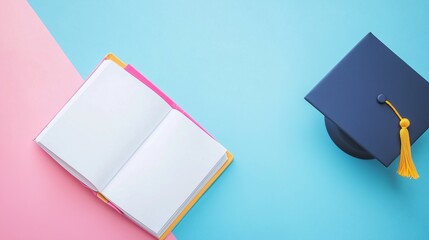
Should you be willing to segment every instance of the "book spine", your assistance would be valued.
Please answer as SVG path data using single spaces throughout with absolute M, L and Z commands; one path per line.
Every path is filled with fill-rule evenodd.
M 121 214 L 123 214 L 123 212 L 111 202 L 101 193 L 99 192 L 94 192 L 94 193 L 98 198 L 111 207 Z

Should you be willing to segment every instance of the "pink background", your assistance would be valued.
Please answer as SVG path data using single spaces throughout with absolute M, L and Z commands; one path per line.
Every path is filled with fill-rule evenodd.
M 0 9 L 0 131 L 1 135 L 0 150 L 0 239 L 152 239 L 149 235 L 136 225 L 99 200 L 46 154 L 32 141 L 35 137 L 78 88 L 83 82 L 78 73 L 28 4 L 22 0 L 5 0 Z M 169 240 L 176 239 L 171 234 Z

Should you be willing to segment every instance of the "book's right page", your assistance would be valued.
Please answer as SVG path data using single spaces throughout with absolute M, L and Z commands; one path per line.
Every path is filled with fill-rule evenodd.
M 226 161 L 226 149 L 202 130 L 184 115 L 176 110 L 172 110 L 169 114 L 153 133 L 143 144 L 112 180 L 103 191 L 104 195 L 135 220 L 143 225 L 151 233 L 159 237 L 168 226 L 198 191 Z

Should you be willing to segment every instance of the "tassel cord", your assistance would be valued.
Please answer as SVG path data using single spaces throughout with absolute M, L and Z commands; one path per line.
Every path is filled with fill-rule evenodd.
M 403 118 L 397 110 L 390 101 L 386 100 L 385 102 L 393 111 L 400 121 L 400 128 L 401 126 L 400 133 L 401 146 L 400 155 L 400 160 L 397 173 L 401 176 L 415 179 L 420 178 L 412 159 L 410 139 L 409 134 L 408 127 L 410 126 L 410 122 L 407 118 Z

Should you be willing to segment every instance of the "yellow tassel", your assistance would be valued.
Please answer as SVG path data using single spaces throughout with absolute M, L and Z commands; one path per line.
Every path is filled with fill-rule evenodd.
M 400 160 L 397 172 L 400 176 L 416 179 L 418 179 L 419 175 L 412 159 L 410 139 L 409 134 L 408 127 L 410 126 L 410 122 L 407 118 L 403 118 L 396 109 L 390 101 L 386 100 L 384 101 L 394 112 L 400 120 L 400 128 L 401 126 L 400 133 L 401 146 L 400 153 Z
M 416 179 L 420 178 L 412 159 L 410 140 L 408 129 L 410 122 L 407 118 L 402 118 L 400 121 L 400 127 L 401 125 L 400 133 L 401 147 L 400 156 L 400 160 L 398 169 L 397 173 L 401 176 Z

